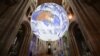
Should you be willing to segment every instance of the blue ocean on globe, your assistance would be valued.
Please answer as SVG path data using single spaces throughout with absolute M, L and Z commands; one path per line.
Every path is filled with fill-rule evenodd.
M 45 41 L 54 41 L 59 39 L 64 35 L 65 31 L 67 31 L 68 30 L 69 22 L 66 11 L 65 12 L 64 8 L 57 4 L 53 3 L 46 3 L 39 5 L 36 9 L 32 14 L 31 24 L 32 32 L 39 38 Z

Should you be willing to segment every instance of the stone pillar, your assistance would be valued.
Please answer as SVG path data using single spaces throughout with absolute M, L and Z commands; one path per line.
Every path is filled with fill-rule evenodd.
M 25 1 L 21 0 L 19 1 L 21 2 L 16 2 L 20 0 L 2 0 L 0 3 L 0 56 L 7 56 L 10 48 L 15 39 L 17 33 L 19 28 L 20 28 L 21 25 L 24 25 L 26 30 L 25 31 L 26 34 L 24 38 L 23 43 L 20 48 L 21 48 L 18 55 L 21 56 L 27 56 L 28 54 L 29 44 L 31 35 L 31 31 L 30 26 L 28 20 L 24 21 L 26 20 L 22 20 L 24 19 L 25 12 L 26 14 L 27 9 L 29 6 L 29 0 L 23 0 Z M 10 2 L 7 2 L 8 1 Z
M 86 43 L 87 43 L 90 50 L 94 56 L 100 56 L 100 0 L 68 0 L 70 5 L 71 5 L 71 7 L 73 10 L 75 14 L 76 16 L 77 14 L 77 21 L 82 32 L 84 36 Z

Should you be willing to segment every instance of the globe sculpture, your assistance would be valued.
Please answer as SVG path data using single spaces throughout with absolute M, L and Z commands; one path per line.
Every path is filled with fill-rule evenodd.
M 66 12 L 63 8 L 63 7 L 60 6 L 60 5 L 53 3 L 45 3 L 41 5 L 36 8 L 36 9 L 32 14 L 31 25 L 33 33 L 40 39 L 46 41 L 55 41 L 61 38 L 62 36 L 63 38 L 63 36 L 66 30 L 67 31 L 68 30 L 69 22 Z

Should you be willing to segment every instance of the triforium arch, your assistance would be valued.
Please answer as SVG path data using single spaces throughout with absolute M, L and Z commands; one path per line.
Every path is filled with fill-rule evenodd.
M 72 22 L 69 26 L 69 31 L 68 29 L 69 35 L 69 39 L 68 37 L 69 40 L 70 52 L 69 52 L 71 56 L 78 56 L 79 54 L 79 53 L 75 40 L 75 36 L 73 34 L 73 28 L 78 24 L 76 22 Z
M 21 24 L 19 29 L 16 35 L 15 39 L 10 48 L 8 54 L 8 56 L 12 56 L 14 55 L 17 56 L 15 55 L 20 56 L 28 56 L 29 45 L 31 37 L 32 37 L 30 24 L 29 23 L 28 21 L 23 20 L 22 24 Z
M 28 56 L 28 53 L 30 41 L 32 37 L 32 34 L 30 24 L 28 21 L 23 21 L 22 26 L 24 29 L 24 36 L 21 48 L 19 54 L 19 56 Z
M 82 55 L 88 56 L 92 56 L 92 54 L 84 38 L 84 36 L 81 31 L 80 26 L 79 28 L 78 23 L 74 22 L 72 22 L 69 27 L 69 40 L 70 52 L 71 54 L 69 55 L 74 56 L 84 56 Z

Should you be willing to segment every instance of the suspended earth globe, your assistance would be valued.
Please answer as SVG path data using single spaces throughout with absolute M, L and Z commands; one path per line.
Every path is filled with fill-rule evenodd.
M 31 25 L 33 33 L 40 39 L 46 41 L 54 41 L 59 40 L 62 36 L 63 38 L 63 36 L 66 30 L 67 31 L 68 30 L 69 22 L 66 12 L 64 9 L 64 8 L 57 4 L 53 3 L 45 3 L 41 5 L 36 8 L 36 9 L 32 14 Z

